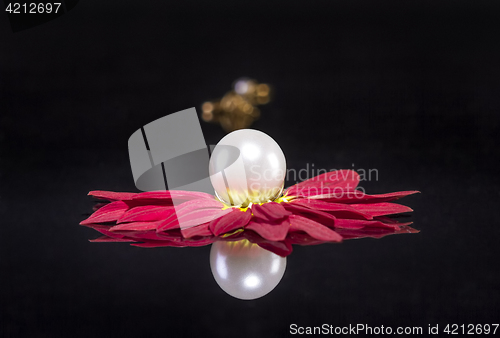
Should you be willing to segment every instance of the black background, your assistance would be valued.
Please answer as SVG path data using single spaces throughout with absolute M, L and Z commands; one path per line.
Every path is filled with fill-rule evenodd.
M 326 323 L 338 326 L 361 323 L 376 326 L 418 326 L 455 324 L 498 323 L 500 310 L 498 220 L 499 181 L 498 177 L 500 90 L 500 7 L 496 1 L 392 2 L 368 1 L 239 2 L 94 1 L 82 1 L 66 15 L 42 25 L 13 34 L 6 15 L 0 13 L 0 196 L 1 336 L 10 336 L 208 336 L 289 336 L 289 325 L 313 326 Z M 208 262 L 210 247 L 141 249 L 121 243 L 97 244 L 87 242 L 99 234 L 77 224 L 91 212 L 92 201 L 86 195 L 89 190 L 135 191 L 128 160 L 127 139 L 140 126 L 173 112 L 200 105 L 205 100 L 222 96 L 239 76 L 248 76 L 275 86 L 275 100 L 262 108 L 262 118 L 252 126 L 271 135 L 283 147 L 289 168 L 300 169 L 313 162 L 316 168 L 377 168 L 380 180 L 361 184 L 370 194 L 412 189 L 423 191 L 402 201 L 416 210 L 410 218 L 420 234 L 348 241 L 342 244 L 295 248 L 281 284 L 269 295 L 254 301 L 240 301 L 225 294 L 213 280 Z M 202 123 L 207 142 L 214 144 L 225 135 L 219 126 Z

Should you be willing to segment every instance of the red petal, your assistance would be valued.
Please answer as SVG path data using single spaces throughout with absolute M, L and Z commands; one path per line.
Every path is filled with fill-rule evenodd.
M 333 227 L 336 217 L 329 213 L 322 211 L 308 208 L 298 204 L 292 203 L 282 203 L 285 208 L 290 211 L 294 214 L 303 216 L 310 219 L 316 219 L 320 223 L 324 224 L 325 223 L 329 224 Z
M 317 245 L 327 243 L 327 242 L 320 240 L 314 238 L 308 234 L 304 232 L 291 232 L 287 235 L 286 242 L 287 242 L 291 244 L 295 244 L 303 246 L 313 245 Z
M 290 220 L 287 218 L 281 220 L 272 222 L 266 222 L 259 219 L 252 219 L 246 227 L 246 229 L 252 230 L 256 232 L 261 236 L 266 239 L 273 241 L 281 241 L 285 239 L 290 225 Z
M 370 237 L 371 238 L 381 238 L 393 234 L 418 233 L 419 231 L 414 229 L 407 225 L 409 223 L 404 223 L 402 224 L 397 224 L 398 229 L 383 228 L 371 227 L 365 227 L 361 229 L 337 229 L 337 232 L 341 234 L 345 239 L 354 239 Z M 393 225 L 396 225 L 394 222 Z
M 171 239 L 170 237 L 166 236 L 162 236 L 161 233 L 157 233 L 156 231 L 152 230 L 148 231 L 113 231 L 113 233 L 117 233 L 124 236 L 124 238 L 127 238 L 132 239 L 136 241 L 152 240 L 161 241 L 166 241 L 166 240 L 170 241 Z
M 199 199 L 186 202 L 176 207 L 175 213 L 170 216 L 159 226 L 157 231 L 163 231 L 171 229 L 179 228 L 181 224 L 184 229 L 188 227 L 198 225 L 204 223 L 221 216 L 229 211 L 219 215 L 219 213 L 222 209 L 224 205 L 212 197 L 211 199 Z
M 91 191 L 87 194 L 96 198 L 110 200 L 110 201 L 127 200 L 131 200 L 137 193 L 120 192 L 102 191 Z
M 167 247 L 185 247 L 188 245 L 181 243 L 166 241 L 147 241 L 149 242 L 131 244 L 131 246 L 139 247 L 144 248 L 148 248 Z
M 253 231 L 244 231 L 224 238 L 218 237 L 217 236 L 217 240 L 222 241 L 228 241 L 230 242 L 243 240 L 247 240 L 258 245 L 263 248 L 276 254 L 280 256 L 285 257 L 292 253 L 292 248 L 291 243 L 284 241 L 270 241 L 265 239 Z
M 405 223 L 401 223 L 395 219 L 388 216 L 376 216 L 378 217 L 374 217 L 374 219 L 382 222 L 388 224 L 394 224 L 403 225 L 401 224 L 407 225 L 412 223 L 414 222 Z
M 186 245 L 187 246 L 194 247 L 205 246 L 211 244 L 217 240 L 217 237 L 213 236 L 209 237 L 206 237 L 194 239 L 192 238 L 188 238 L 184 239 L 182 243 Z
M 110 231 L 143 231 L 156 230 L 158 226 L 162 223 L 162 221 L 158 221 L 156 222 L 137 222 L 125 223 L 119 224 L 110 228 Z
M 371 215 L 372 217 L 403 213 L 408 212 L 412 212 L 413 210 L 406 206 L 394 203 L 376 203 L 372 204 L 351 204 L 350 206 L 354 208 L 358 211 L 367 214 Z
M 180 227 L 184 229 L 204 223 L 209 222 L 222 216 L 232 211 L 228 209 L 222 211 L 223 204 L 215 200 L 198 200 L 184 203 L 180 209 L 176 210 L 176 214 L 169 217 L 158 229 L 158 231 L 162 231 L 174 228 L 178 228 Z
M 171 190 L 169 191 L 150 191 L 137 194 L 133 197 L 134 200 L 143 199 L 143 200 L 158 199 L 171 199 L 169 200 L 176 199 L 183 200 L 206 199 L 214 199 L 214 196 L 206 193 L 200 192 L 189 191 L 175 190 Z
M 143 243 L 131 244 L 133 246 L 146 248 L 167 247 L 191 247 L 204 246 L 213 243 L 216 239 L 216 237 L 205 237 L 195 240 L 191 239 L 187 239 L 180 242 L 168 241 L 148 241 Z
M 177 214 L 178 217 L 171 217 L 160 226 L 157 231 L 163 231 L 178 228 L 185 229 L 205 223 L 221 217 L 230 212 L 228 209 L 224 210 L 218 209 L 200 209 L 188 212 L 183 212 L 180 216 Z
M 394 224 L 387 224 L 380 221 L 374 220 L 366 220 L 346 219 L 337 219 L 335 222 L 335 228 L 356 229 L 361 229 L 366 227 L 373 228 L 383 228 L 395 230 L 399 230 L 399 226 Z
M 131 208 L 120 217 L 117 222 L 119 223 L 132 222 L 148 222 L 155 221 L 164 220 L 176 212 L 174 206 L 164 206 L 148 205 L 146 206 L 140 206 Z
M 290 243 L 286 241 L 263 241 L 256 244 L 258 245 L 264 249 L 274 253 L 282 257 L 286 257 L 292 253 L 293 249 L 291 243 Z
M 210 229 L 209 224 L 211 223 L 204 223 L 204 224 L 181 230 L 182 236 L 185 238 L 189 238 L 197 236 L 210 236 L 212 235 L 212 231 Z
M 316 239 L 326 241 L 341 242 L 342 238 L 339 234 L 327 227 L 319 223 L 301 216 L 297 215 L 293 215 L 289 217 L 290 221 L 290 231 L 303 231 L 307 233 Z
M 365 228 L 361 229 L 337 229 L 337 232 L 346 240 L 350 239 L 371 238 L 376 238 L 376 239 L 384 237 L 388 235 L 395 234 L 394 230 L 389 229 L 377 228 Z
M 417 193 L 420 191 L 404 191 L 384 194 L 372 195 L 365 194 L 359 190 L 353 191 L 346 191 L 342 193 L 336 194 L 323 194 L 311 196 L 307 197 L 310 199 L 319 199 L 330 202 L 343 203 L 353 204 L 370 203 L 377 203 L 393 201 L 403 197 Z
M 125 202 L 121 201 L 116 201 L 106 205 L 99 209 L 95 212 L 88 218 L 80 223 L 80 225 L 85 225 L 95 223 L 113 222 L 120 218 L 125 212 L 129 207 Z
M 339 191 L 345 191 L 354 190 L 359 183 L 360 178 L 358 173 L 352 170 L 336 170 L 338 171 L 333 171 L 322 174 L 288 188 L 285 193 L 285 196 L 307 196 L 318 195 L 320 190 L 324 193 L 327 188 L 331 193 Z
M 400 230 L 396 232 L 396 234 L 413 233 L 418 233 L 421 231 L 416 229 L 415 229 L 409 226 L 405 224 L 400 226 Z
M 274 221 L 282 219 L 292 214 L 292 213 L 286 210 L 281 204 L 274 202 L 268 202 L 270 203 L 265 203 L 261 205 L 257 204 L 252 205 L 251 209 L 254 216 L 264 221 Z
M 198 209 L 203 209 L 216 208 L 221 209 L 225 206 L 224 205 L 223 203 L 219 201 L 214 199 L 212 195 L 212 198 L 210 199 L 197 200 L 193 200 L 180 204 L 175 207 L 178 214 L 182 211 L 186 211 L 188 210 L 190 211 Z
M 157 232 L 156 235 L 163 240 L 167 240 L 175 242 L 182 242 L 183 238 L 182 233 L 180 229 L 175 229 L 171 230 L 162 232 Z
M 153 199 L 149 200 L 141 199 L 135 199 L 131 201 L 125 201 L 129 206 L 131 208 L 141 206 L 151 206 L 155 205 L 158 206 L 177 206 L 186 201 L 182 200 L 175 200 L 175 201 L 167 199 Z
M 251 210 L 248 209 L 244 212 L 238 209 L 233 209 L 232 211 L 221 217 L 210 222 L 210 229 L 214 235 L 218 236 L 222 234 L 230 232 L 243 227 L 248 224 L 252 216 Z
M 366 219 L 373 219 L 372 215 L 356 208 L 352 205 L 348 205 L 339 203 L 332 203 L 319 200 L 300 198 L 294 200 L 289 203 L 292 204 L 297 204 L 312 209 L 325 211 L 336 212 L 346 212 L 354 214 L 362 217 Z

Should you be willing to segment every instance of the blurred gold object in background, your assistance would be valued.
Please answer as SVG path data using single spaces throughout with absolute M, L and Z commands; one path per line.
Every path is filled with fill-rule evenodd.
M 235 130 L 247 128 L 257 119 L 260 117 L 260 109 L 256 106 L 266 104 L 270 101 L 271 87 L 267 84 L 260 84 L 255 80 L 242 78 L 235 81 L 233 85 L 233 89 L 227 93 L 219 100 L 204 102 L 202 106 L 202 119 L 207 122 L 219 123 L 227 133 Z

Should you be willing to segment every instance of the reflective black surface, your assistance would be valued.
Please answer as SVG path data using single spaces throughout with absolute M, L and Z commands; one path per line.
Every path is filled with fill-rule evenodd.
M 364 324 L 375 326 L 418 326 L 498 322 L 500 298 L 498 261 L 499 222 L 496 215 L 499 195 L 498 158 L 500 67 L 499 8 L 492 2 L 456 2 L 439 5 L 429 2 L 410 5 L 371 2 L 250 4 L 244 6 L 231 2 L 174 4 L 83 1 L 65 16 L 38 27 L 13 34 L 6 20 L 0 21 L 0 200 L 1 332 L 3 336 L 132 336 L 145 335 L 186 336 L 288 336 L 290 323 L 302 326 Z M 210 272 L 209 247 L 142 249 L 118 243 L 100 244 L 87 242 L 98 234 L 77 224 L 91 212 L 92 202 L 86 195 L 89 190 L 135 191 L 126 149 L 128 137 L 141 126 L 163 116 L 223 95 L 239 76 L 249 76 L 275 86 L 275 100 L 262 108 L 262 118 L 252 126 L 269 134 L 281 145 L 290 168 L 348 168 L 378 170 L 378 181 L 362 182 L 368 194 L 417 189 L 423 192 L 400 201 L 416 210 L 410 218 L 420 234 L 347 241 L 340 245 L 294 248 L 281 284 L 265 298 L 247 302 L 231 298 L 218 287 Z M 218 125 L 202 124 L 207 143 L 214 144 L 225 135 Z

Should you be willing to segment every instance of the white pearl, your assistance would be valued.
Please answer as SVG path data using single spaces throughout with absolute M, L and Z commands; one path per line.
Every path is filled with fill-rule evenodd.
M 286 173 L 286 162 L 283 152 L 277 143 L 268 135 L 260 131 L 249 129 L 241 129 L 233 132 L 225 136 L 217 145 L 212 153 L 209 169 L 211 182 L 219 198 L 227 204 L 238 206 L 246 205 L 250 203 L 262 203 L 271 201 L 278 197 L 282 190 Z
M 234 242 L 219 241 L 212 244 L 210 256 L 210 264 L 212 272 L 217 283 L 225 292 L 234 297 L 239 299 L 248 300 L 259 298 L 267 294 L 274 289 L 283 277 L 286 267 L 286 257 L 281 257 L 254 244 L 246 240 Z

